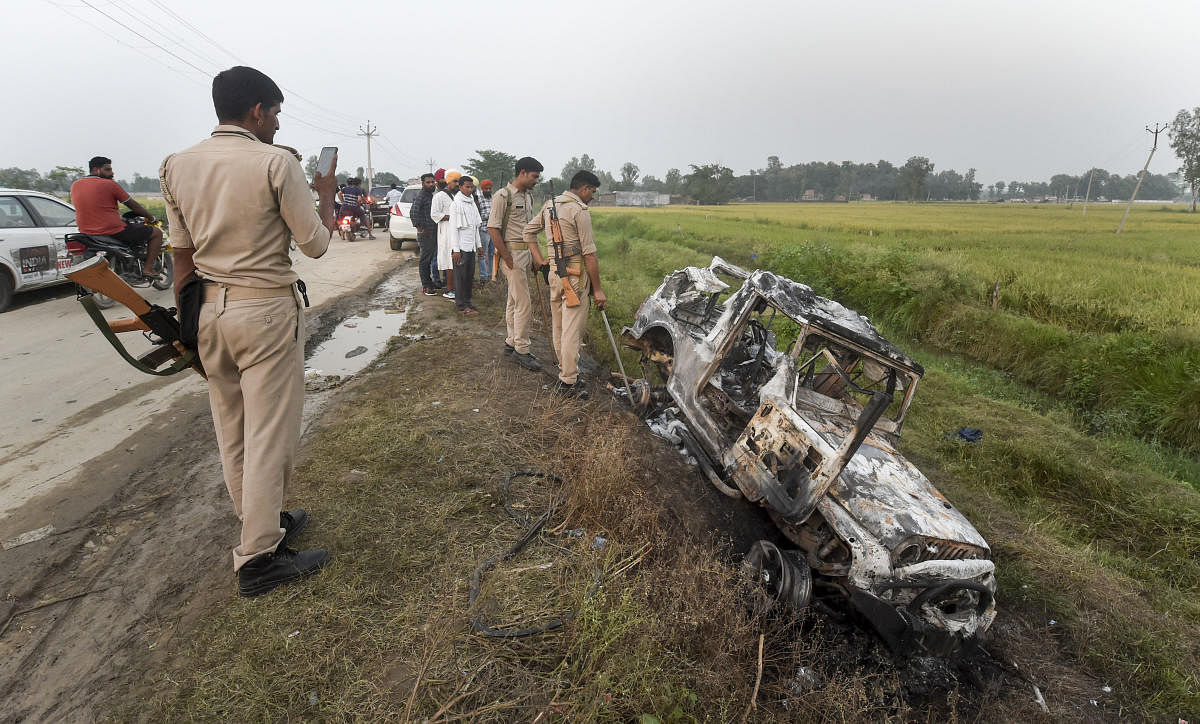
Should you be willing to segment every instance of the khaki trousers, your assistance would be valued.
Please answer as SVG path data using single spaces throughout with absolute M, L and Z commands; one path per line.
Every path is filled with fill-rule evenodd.
M 272 298 L 203 303 L 199 319 L 198 352 L 208 376 L 210 403 L 227 489 L 242 525 L 240 543 L 233 551 L 235 572 L 255 556 L 274 551 L 285 533 L 280 526 L 280 514 L 291 477 L 300 435 L 304 389 L 303 374 L 303 310 L 294 296 Z
M 583 335 L 586 325 L 590 303 L 590 280 L 584 270 L 579 277 L 569 276 L 580 302 L 579 306 L 572 308 L 567 307 L 563 291 L 563 281 L 557 274 L 552 266 L 549 276 L 550 302 L 553 320 L 553 344 L 558 356 L 560 369 L 559 380 L 565 384 L 574 384 L 578 378 L 578 357 Z
M 513 269 L 509 269 L 502 259 L 500 266 L 506 277 L 508 290 L 505 314 L 507 335 L 506 343 L 514 348 L 518 354 L 527 354 L 530 350 L 530 331 L 532 311 L 528 274 L 532 264 L 532 253 L 527 249 L 512 249 Z

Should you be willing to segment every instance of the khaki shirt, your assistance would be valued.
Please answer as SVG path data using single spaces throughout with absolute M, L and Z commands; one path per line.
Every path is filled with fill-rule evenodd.
M 533 199 L 531 193 L 519 191 L 514 184 L 510 183 L 493 195 L 491 211 L 487 223 L 488 228 L 504 229 L 504 234 L 503 238 L 506 244 L 519 243 L 525 241 L 523 236 L 525 226 L 533 216 Z M 510 208 L 507 227 L 504 227 L 504 214 Z
M 299 277 L 292 269 L 288 246 L 293 236 L 303 254 L 315 258 L 324 255 L 332 235 L 315 210 L 312 192 L 299 162 L 288 151 L 259 141 L 253 134 L 235 125 L 218 125 L 210 138 L 165 158 L 159 171 L 173 247 L 195 249 L 193 259 L 201 277 L 229 285 L 262 288 L 281 287 L 293 284 Z
M 556 197 L 557 212 L 564 243 L 564 256 L 573 261 L 582 255 L 597 253 L 588 206 L 575 194 L 569 191 Z M 524 240 L 531 243 L 536 243 L 537 235 L 549 226 L 551 203 L 547 202 L 535 219 L 525 226 Z M 550 260 L 554 259 L 551 234 L 547 232 L 546 258 Z

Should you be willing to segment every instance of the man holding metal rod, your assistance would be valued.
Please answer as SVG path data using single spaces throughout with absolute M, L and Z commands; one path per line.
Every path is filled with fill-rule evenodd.
M 546 203 L 537 217 L 524 227 L 524 241 L 535 248 L 538 233 L 548 228 L 548 257 L 552 259 L 549 275 L 550 297 L 553 325 L 553 345 L 558 357 L 560 369 L 556 390 L 559 394 L 586 400 L 589 396 L 586 386 L 579 380 L 578 357 L 589 308 L 588 295 L 594 297 L 598 308 L 604 310 L 607 299 L 601 285 L 596 249 L 588 204 L 593 198 L 600 184 L 598 177 L 589 171 L 579 171 L 571 178 L 569 190 Z

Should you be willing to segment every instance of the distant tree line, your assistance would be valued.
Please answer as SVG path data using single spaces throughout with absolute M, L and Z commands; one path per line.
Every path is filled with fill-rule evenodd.
M 80 167 L 57 166 L 52 170 L 43 174 L 35 169 L 22 169 L 14 167 L 0 169 L 0 187 L 27 189 L 62 195 L 68 193 L 73 182 L 88 173 Z M 117 180 L 127 191 L 137 193 L 160 192 L 160 183 L 157 176 L 146 177 L 134 172 L 132 181 L 124 179 Z
M 899 167 L 885 160 L 869 163 L 811 161 L 785 166 L 778 156 L 768 156 L 766 167 L 741 175 L 718 163 L 691 164 L 686 171 L 671 167 L 663 178 L 642 174 L 639 166 L 631 161 L 624 162 L 616 176 L 601 168 L 586 152 L 567 161 L 556 176 L 544 172 L 539 192 L 545 196 L 551 187 L 560 192 L 567 189 L 571 177 L 579 170 L 589 170 L 601 178 L 601 192 L 642 190 L 683 196 L 699 204 L 719 204 L 737 200 L 751 201 L 856 200 L 865 198 L 890 201 L 959 201 L 1058 198 L 1128 199 L 1137 181 L 1135 174 L 1122 176 L 1099 168 L 1076 175 L 1060 173 L 1045 181 L 997 181 L 984 188 L 972 167 L 963 174 L 953 169 L 938 171 L 927 157 L 913 156 Z M 1138 196 L 1144 199 L 1177 199 L 1195 175 L 1200 181 L 1200 107 L 1193 114 L 1182 110 L 1172 131 L 1172 142 L 1182 159 L 1195 148 L 1190 168 L 1185 158 L 1185 173 L 1147 174 Z M 57 166 L 44 174 L 34 169 L 0 168 L 0 186 L 67 194 L 72 182 L 87 173 L 80 167 Z M 517 156 L 493 149 L 480 149 L 463 166 L 464 171 L 480 178 L 491 178 L 498 187 L 510 181 Z M 132 180 L 120 179 L 120 184 L 132 193 L 154 193 L 160 190 L 158 177 L 133 174 Z M 404 179 L 389 171 L 378 171 L 373 179 L 377 185 L 404 184 Z M 311 175 L 317 163 L 316 155 L 306 159 L 306 170 Z M 338 172 L 339 182 L 345 183 L 349 172 Z M 358 167 L 355 174 L 365 182 L 364 168 Z
M 1056 174 L 1046 181 L 998 181 L 985 187 L 973 167 L 961 172 L 952 169 L 937 171 L 928 157 L 913 156 L 900 166 L 884 160 L 873 163 L 835 162 L 813 162 L 785 165 L 777 155 L 768 157 L 766 167 L 741 175 L 718 163 L 691 164 L 686 171 L 670 168 L 663 178 L 642 174 L 639 166 L 631 161 L 624 162 L 617 176 L 599 167 L 587 153 L 572 157 L 555 177 L 545 172 L 539 192 L 548 194 L 550 183 L 558 191 L 564 190 L 577 170 L 590 170 L 601 179 L 602 191 L 640 190 L 680 195 L 700 204 L 718 204 L 736 200 L 750 201 L 855 200 L 866 198 L 890 201 L 968 201 L 1084 197 L 1089 174 L 1092 178 L 1091 199 L 1128 199 L 1136 182 L 1136 174 L 1123 176 L 1100 169 L 1079 174 Z M 515 156 L 491 149 L 480 150 L 463 166 L 467 172 L 502 183 L 510 179 Z M 1181 175 L 1148 174 L 1139 193 L 1139 198 L 1174 199 L 1181 195 Z
M 987 190 L 988 197 L 994 199 L 1031 199 L 1044 197 L 1117 200 L 1130 198 L 1137 181 L 1137 174 L 1122 176 L 1097 167 L 1078 175 L 1056 174 L 1048 181 L 998 181 L 990 185 Z M 1182 194 L 1180 174 L 1173 172 L 1169 174 L 1147 174 L 1139 191 L 1139 199 L 1176 199 Z

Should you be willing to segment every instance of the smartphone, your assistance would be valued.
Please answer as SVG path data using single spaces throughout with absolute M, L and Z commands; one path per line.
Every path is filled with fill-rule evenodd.
M 316 171 L 324 177 L 329 176 L 333 169 L 334 161 L 338 151 L 338 147 L 323 147 L 319 156 L 317 164 Z

